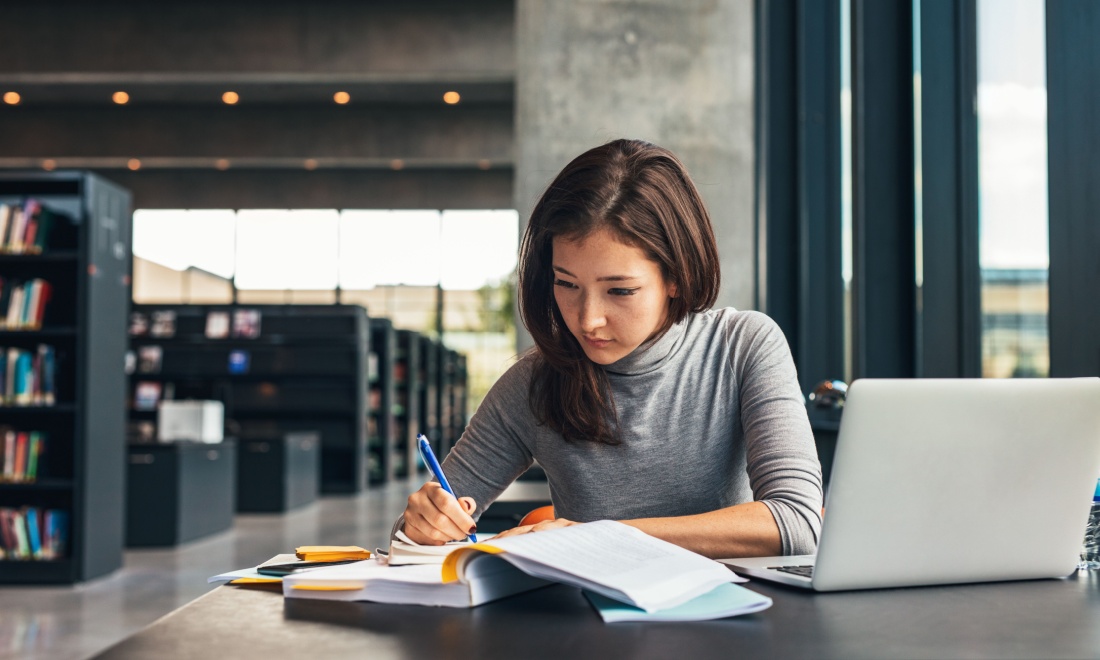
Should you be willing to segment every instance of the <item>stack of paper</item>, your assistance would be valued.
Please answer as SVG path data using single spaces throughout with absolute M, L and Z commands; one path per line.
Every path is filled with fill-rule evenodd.
M 387 565 L 377 560 L 309 571 L 283 578 L 284 595 L 288 597 L 352 600 L 458 607 L 469 607 L 556 582 L 580 587 L 650 614 L 678 607 L 699 597 L 710 596 L 693 611 L 687 609 L 667 616 L 711 618 L 766 608 L 771 602 L 765 598 L 748 599 L 751 603 L 730 600 L 728 588 L 711 595 L 718 587 L 743 580 L 716 562 L 613 521 L 602 521 L 457 547 L 446 556 L 443 565 L 421 564 L 407 566 Z

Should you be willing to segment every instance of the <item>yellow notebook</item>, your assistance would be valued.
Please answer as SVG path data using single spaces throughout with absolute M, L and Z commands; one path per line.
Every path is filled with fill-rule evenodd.
M 362 559 L 370 559 L 371 553 L 367 550 L 357 546 L 301 546 L 296 549 L 296 558 L 305 561 L 319 561 L 323 562 Z

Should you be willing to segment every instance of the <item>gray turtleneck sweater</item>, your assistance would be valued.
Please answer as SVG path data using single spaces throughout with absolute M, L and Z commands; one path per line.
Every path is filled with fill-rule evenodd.
M 821 471 L 796 372 L 784 335 L 773 321 L 761 313 L 728 308 L 690 315 L 654 342 L 644 344 L 623 359 L 606 366 L 621 425 L 623 444 L 615 446 L 586 442 L 567 443 L 560 435 L 537 423 L 528 403 L 532 358 L 522 358 L 494 384 L 442 466 L 455 493 L 477 501 L 476 517 L 536 459 L 546 472 L 556 516 L 580 522 L 699 514 L 757 499 L 771 510 L 781 534 L 783 554 L 809 554 L 815 551 L 821 523 L 822 490 Z

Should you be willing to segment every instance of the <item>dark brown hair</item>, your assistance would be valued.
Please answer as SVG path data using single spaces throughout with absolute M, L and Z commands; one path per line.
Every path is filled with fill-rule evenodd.
M 644 141 L 620 139 L 587 151 L 570 162 L 551 183 L 534 208 L 522 240 L 519 261 L 519 301 L 521 317 L 537 348 L 529 402 L 540 424 L 545 424 L 569 441 L 584 440 L 619 445 L 618 418 L 605 371 L 589 360 L 567 327 L 553 296 L 552 250 L 554 237 L 579 240 L 598 230 L 609 230 L 622 242 L 640 249 L 659 266 L 666 283 L 675 284 L 676 297 L 670 300 L 668 314 L 658 336 L 689 314 L 711 308 L 717 296 L 720 280 L 718 253 L 709 215 L 683 164 L 670 151 Z

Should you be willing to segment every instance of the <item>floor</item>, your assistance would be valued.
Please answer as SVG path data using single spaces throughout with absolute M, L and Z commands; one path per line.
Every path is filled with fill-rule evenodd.
M 77 659 L 94 655 L 213 588 L 205 582 L 208 577 L 229 570 L 253 566 L 279 553 L 292 552 L 298 544 L 357 545 L 371 549 L 386 542 L 392 523 L 404 509 L 407 496 L 421 484 L 399 482 L 352 497 L 331 497 L 285 515 L 237 515 L 233 530 L 171 549 L 126 551 L 122 569 L 109 576 L 73 587 L 0 587 L 0 658 Z

